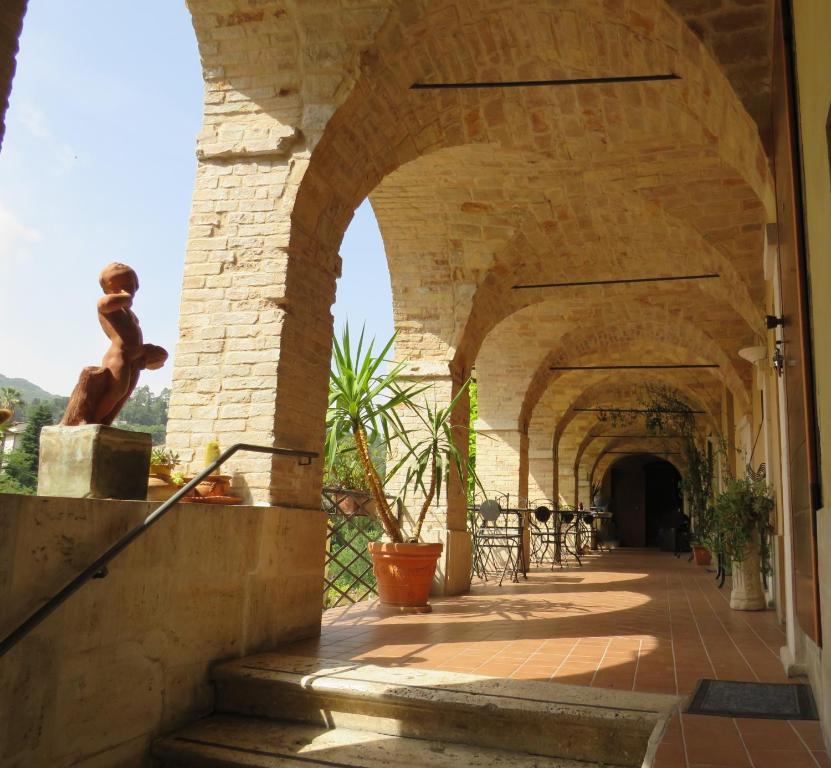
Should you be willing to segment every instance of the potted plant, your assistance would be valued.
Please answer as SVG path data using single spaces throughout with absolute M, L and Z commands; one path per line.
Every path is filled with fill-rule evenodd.
M 376 508 L 365 473 L 354 451 L 354 446 L 343 446 L 341 451 L 334 459 L 334 463 L 330 466 L 326 466 L 324 473 L 324 490 L 338 509 L 346 515 L 354 515 L 360 508 L 370 515 L 376 515 Z
M 731 607 L 738 610 L 757 610 L 765 608 L 765 603 L 760 574 L 769 570 L 769 539 L 772 529 L 770 518 L 774 505 L 771 488 L 767 485 L 763 469 L 755 473 L 748 467 L 744 478 L 728 478 L 724 489 L 716 498 L 711 510 L 711 536 L 718 544 L 719 553 L 734 563 Z
M 171 472 L 179 463 L 179 455 L 173 451 L 162 446 L 152 448 L 150 466 L 150 475 L 166 480 L 170 480 Z
M 426 386 L 402 383 L 403 362 L 383 371 L 387 355 L 395 339 L 394 334 L 377 356 L 373 352 L 373 342 L 364 348 L 363 332 L 356 348 L 352 348 L 347 326 L 340 341 L 333 341 L 334 363 L 330 378 L 326 446 L 327 464 L 333 467 L 335 458 L 344 447 L 353 445 L 375 503 L 378 515 L 389 542 L 372 542 L 368 545 L 382 603 L 404 611 L 425 612 L 430 610 L 427 600 L 438 560 L 443 548 L 441 543 L 421 543 L 419 539 L 426 514 L 452 463 L 464 477 L 460 454 L 453 443 L 450 414 L 466 388 L 466 384 L 446 409 L 427 407 L 422 412 L 415 399 L 426 390 Z M 370 446 L 379 445 L 389 448 L 395 444 L 401 451 L 401 458 L 387 477 L 405 472 L 404 487 L 419 487 L 425 494 L 411 537 L 405 537 L 400 523 L 384 491 L 384 482 L 371 456 Z M 398 413 L 402 409 L 409 409 L 418 415 L 423 427 L 423 437 L 412 443 Z
M 179 456 L 173 451 L 162 446 L 157 446 L 152 449 L 148 485 L 147 501 L 163 501 L 170 497 L 177 489 L 177 485 L 172 480 L 170 475 L 179 462 Z

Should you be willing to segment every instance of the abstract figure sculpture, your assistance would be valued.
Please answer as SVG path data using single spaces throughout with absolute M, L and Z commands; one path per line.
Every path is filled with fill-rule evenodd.
M 137 275 L 128 265 L 111 262 L 101 273 L 99 280 L 105 295 L 98 301 L 99 322 L 111 343 L 100 367 L 92 366 L 84 368 L 73 391 L 61 424 L 67 426 L 90 424 L 110 425 L 136 386 L 141 370 L 162 368 L 169 354 L 161 347 L 144 343 L 138 319 L 131 309 L 133 299 L 139 287 Z

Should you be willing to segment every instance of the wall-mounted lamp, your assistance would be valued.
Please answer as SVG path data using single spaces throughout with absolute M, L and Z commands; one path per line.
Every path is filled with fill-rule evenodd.
M 779 340 L 775 342 L 775 347 L 772 358 L 772 365 L 774 369 L 780 377 L 783 375 L 784 367 L 784 357 L 782 349 L 782 341 Z
M 784 318 L 771 315 L 765 315 L 765 321 L 767 329 L 770 330 L 780 326 L 784 326 Z

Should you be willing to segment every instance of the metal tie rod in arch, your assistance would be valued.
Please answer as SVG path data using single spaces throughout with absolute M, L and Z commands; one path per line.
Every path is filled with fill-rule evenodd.
M 656 363 L 652 364 L 608 364 L 565 366 L 551 366 L 549 370 L 556 371 L 583 371 L 606 370 L 663 370 L 686 369 L 709 369 L 720 368 L 719 364 L 713 363 L 701 363 L 663 364 Z
M 556 79 L 509 81 L 463 82 L 431 83 L 416 82 L 409 86 L 411 90 L 470 89 L 514 88 L 519 87 L 544 87 L 578 85 L 632 83 L 681 80 L 680 76 L 674 73 L 663 73 L 659 74 L 611 76 Z
M 536 284 L 517 284 L 512 286 L 512 290 L 561 288 L 637 284 L 666 282 L 697 281 L 721 278 L 719 273 L 698 274 L 667 276 L 654 276 L 577 281 L 560 282 Z

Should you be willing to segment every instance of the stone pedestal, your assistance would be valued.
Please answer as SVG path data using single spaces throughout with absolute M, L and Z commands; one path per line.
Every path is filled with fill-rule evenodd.
M 730 600 L 730 607 L 735 610 L 764 610 L 767 606 L 761 578 L 760 558 L 758 548 L 758 541 L 755 541 L 749 548 L 742 562 L 733 562 L 732 573 L 732 588 Z
M 144 500 L 147 495 L 152 437 L 146 433 L 128 431 L 101 425 L 45 427 L 41 433 L 38 484 L 38 495 L 77 498 L 99 498 Z

